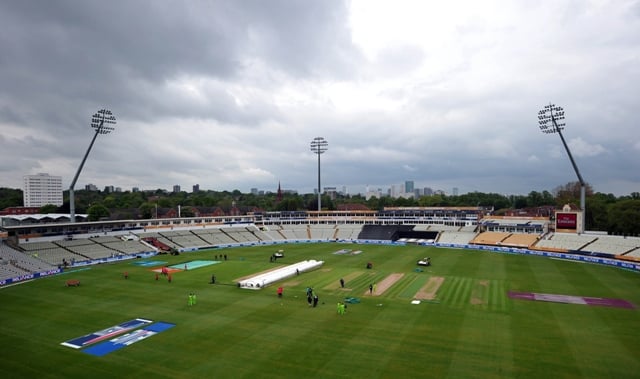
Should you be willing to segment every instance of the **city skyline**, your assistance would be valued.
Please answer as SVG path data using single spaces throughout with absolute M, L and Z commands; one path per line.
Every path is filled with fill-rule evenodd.
M 457 187 L 453 187 L 450 192 L 442 189 L 434 189 L 428 186 L 415 186 L 414 181 L 405 181 L 404 183 L 398 184 L 390 184 L 386 187 L 369 188 L 368 185 L 364 192 L 350 192 L 347 186 L 322 186 L 323 193 L 328 191 L 346 195 L 366 195 L 372 193 L 380 193 L 385 196 L 404 195 L 410 194 L 418 196 L 435 194 L 439 193 L 457 196 Z M 166 187 L 150 188 L 135 186 L 129 189 L 111 184 L 107 185 L 102 188 L 92 183 L 88 183 L 83 186 L 83 189 L 89 191 L 112 192 L 152 192 L 160 190 L 170 193 L 182 192 L 191 193 L 195 193 L 205 191 L 218 191 L 207 188 L 201 188 L 199 184 L 195 184 L 191 185 L 191 191 L 182 188 L 181 184 L 173 184 L 170 188 Z M 253 187 L 246 191 L 240 191 L 243 193 L 250 193 L 256 195 L 270 193 L 278 193 L 279 183 L 275 189 Z M 311 192 L 302 192 L 294 188 L 281 188 L 282 193 L 311 194 L 316 194 L 318 189 L 314 188 Z M 414 187 L 410 192 L 406 187 L 407 182 L 411 182 Z M 232 192 L 239 189 L 231 190 L 219 190 Z M 400 187 L 404 187 L 404 191 L 400 191 Z

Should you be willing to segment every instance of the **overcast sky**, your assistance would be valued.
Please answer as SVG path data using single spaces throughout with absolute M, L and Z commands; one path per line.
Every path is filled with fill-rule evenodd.
M 91 116 L 101 108 L 110 109 L 118 120 L 114 132 L 98 136 L 75 187 L 80 190 L 86 185 L 171 189 L 175 183 L 190 192 L 193 184 L 212 190 L 276 190 L 279 182 L 283 188 L 310 194 L 317 186 L 317 156 L 310 151 L 310 141 L 319 135 L 328 141 L 328 151 L 321 156 L 322 186 L 346 187 L 348 193 L 364 193 L 367 187 L 384 189 L 413 179 L 415 186 L 464 193 L 477 191 L 512 194 L 549 190 L 578 179 L 558 134 L 541 134 L 538 124 L 538 111 L 551 102 L 563 107 L 566 115 L 564 135 L 583 178 L 598 192 L 626 195 L 640 190 L 640 2 L 627 0 L 469 1 L 263 1 L 259 0 L 197 1 L 25 1 L 0 1 L 0 187 L 22 188 L 23 175 L 43 172 L 63 177 L 63 187 L 68 188 L 92 139 Z

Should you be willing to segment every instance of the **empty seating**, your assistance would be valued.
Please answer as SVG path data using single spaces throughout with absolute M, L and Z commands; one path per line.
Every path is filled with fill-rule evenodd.
M 461 245 L 468 244 L 476 237 L 476 233 L 474 232 L 445 231 L 440 233 L 437 242 L 440 243 L 444 243 L 457 244 Z
M 492 245 L 501 246 L 503 240 L 504 240 L 511 235 L 511 233 L 501 232 L 482 232 L 475 237 L 470 243 L 476 244 L 487 245 Z
M 569 233 L 553 233 L 547 237 L 539 240 L 535 245 L 537 248 L 542 249 L 549 248 L 552 250 L 565 250 L 569 251 L 574 250 L 579 250 L 583 247 L 593 242 L 597 239 L 597 236 L 589 235 L 584 235 Z
M 607 253 L 617 255 L 621 255 L 632 252 L 636 249 L 640 247 L 640 238 L 636 237 L 626 237 L 602 235 L 597 235 L 597 239 L 582 248 L 583 251 Z

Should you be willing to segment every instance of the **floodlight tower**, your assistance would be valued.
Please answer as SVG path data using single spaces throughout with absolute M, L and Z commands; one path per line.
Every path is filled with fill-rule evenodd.
M 74 187 L 81 171 L 96 139 L 99 134 L 107 134 L 114 130 L 114 125 L 116 124 L 116 120 L 111 111 L 105 109 L 101 109 L 92 116 L 91 125 L 95 130 L 95 133 L 79 167 L 71 183 L 69 190 L 70 212 L 70 222 L 75 222 L 75 210 Z
M 318 160 L 318 200 L 317 198 L 318 206 L 318 211 L 321 211 L 321 184 L 320 177 L 321 179 L 320 172 L 320 155 L 325 152 L 328 148 L 328 142 L 322 137 L 316 137 L 311 141 L 310 148 L 313 153 L 317 154 Z
M 543 109 L 539 111 L 538 117 L 540 129 L 544 133 L 549 134 L 558 133 L 570 159 L 572 165 L 577 175 L 581 187 L 580 202 L 580 207 L 583 213 L 586 213 L 585 200 L 585 191 L 586 185 L 580 173 L 562 133 L 565 126 L 565 122 L 559 123 L 557 122 L 565 119 L 563 108 L 550 103 L 549 105 L 545 105 Z

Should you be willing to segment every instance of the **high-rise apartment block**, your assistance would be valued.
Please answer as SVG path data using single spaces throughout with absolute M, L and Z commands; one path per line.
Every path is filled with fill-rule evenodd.
M 62 176 L 51 176 L 46 173 L 40 173 L 35 175 L 26 175 L 23 177 L 24 183 L 23 194 L 25 207 L 41 207 L 48 204 L 59 206 L 63 205 Z

